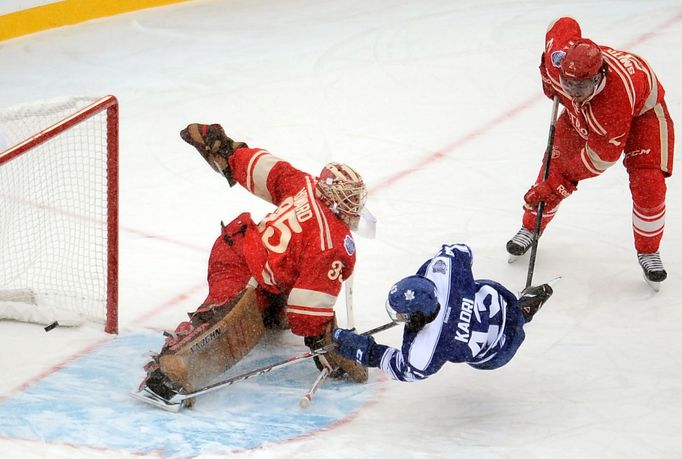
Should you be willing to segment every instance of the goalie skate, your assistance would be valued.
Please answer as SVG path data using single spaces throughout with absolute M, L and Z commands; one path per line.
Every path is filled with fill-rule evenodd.
M 179 412 L 182 407 L 186 406 L 186 401 L 174 402 L 168 401 L 160 397 L 145 387 L 139 390 L 130 392 L 129 395 L 135 399 L 164 410 L 175 413 Z
M 199 323 L 187 334 L 182 336 L 176 341 L 167 341 L 161 353 L 153 356 L 144 368 L 147 373 L 138 390 L 131 393 L 135 398 L 171 411 L 176 411 L 181 408 L 175 404 L 180 400 L 176 396 L 204 386 L 238 362 L 257 344 L 264 332 L 262 318 L 257 305 L 254 289 L 248 288 L 223 309 L 222 313 L 216 315 L 208 322 Z M 182 397 L 183 406 L 190 407 L 194 402 L 194 397 Z M 166 333 L 168 339 L 172 334 Z

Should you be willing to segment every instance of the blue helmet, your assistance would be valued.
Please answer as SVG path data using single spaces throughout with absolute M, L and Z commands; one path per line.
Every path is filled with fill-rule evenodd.
M 415 331 L 419 331 L 428 323 L 435 319 L 440 309 L 437 297 L 436 286 L 431 280 L 419 275 L 412 275 L 401 280 L 394 285 L 389 292 L 386 304 L 386 308 L 389 315 L 393 321 L 405 322 L 408 329 Z

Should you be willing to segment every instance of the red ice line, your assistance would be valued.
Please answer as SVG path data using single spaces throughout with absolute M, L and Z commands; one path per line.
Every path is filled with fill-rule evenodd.
M 404 178 L 409 176 L 438 161 L 515 115 L 527 109 L 544 98 L 541 93 L 524 101 L 449 144 L 417 161 L 414 165 L 396 173 L 384 179 L 372 187 L 372 194 L 376 193 L 392 186 Z M 28 380 L 5 395 L 0 397 L 0 402 L 25 389 L 37 381 L 55 372 L 77 358 L 100 346 L 107 338 L 91 345 L 60 363 Z M 184 301 L 192 294 L 204 287 L 203 283 L 187 290 L 164 302 L 136 319 L 133 323 L 140 323 L 154 315 L 159 311 Z M 152 239 L 156 239 L 188 248 L 200 250 L 195 246 L 179 241 L 175 241 L 162 236 L 154 235 L 130 228 L 122 227 L 121 230 Z M 656 36 L 657 32 L 646 32 L 626 44 L 623 48 L 631 48 L 647 41 Z M 349 419 L 337 421 L 337 422 L 320 430 L 282 442 L 297 441 L 311 437 L 321 431 L 325 431 L 346 423 Z M 682 20 L 682 11 L 659 26 L 655 30 L 660 31 L 673 25 Z
M 528 98 L 510 109 L 505 111 L 499 115 L 440 149 L 422 158 L 411 166 L 397 172 L 383 179 L 371 187 L 370 193 L 374 195 L 394 185 L 408 176 L 421 172 L 427 167 L 437 162 L 506 121 L 523 112 L 535 104 L 545 99 L 538 89 L 538 95 Z M 657 31 L 645 32 L 623 46 L 627 49 L 635 47 L 655 37 L 660 31 L 669 27 L 682 20 L 682 11 L 654 29 Z M 147 318 L 168 305 L 177 303 L 197 289 L 196 285 L 189 291 L 183 293 L 161 305 L 143 317 L 135 321 L 137 323 L 141 322 L 143 318 Z M 151 234 L 146 237 L 155 238 Z M 138 230 L 134 232 L 141 234 Z M 186 243 L 182 245 L 189 247 Z

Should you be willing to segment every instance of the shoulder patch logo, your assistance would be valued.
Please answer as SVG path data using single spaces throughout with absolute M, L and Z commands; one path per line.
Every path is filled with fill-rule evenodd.
M 558 51 L 553 52 L 550 56 L 552 64 L 554 67 L 559 68 L 566 55 L 566 52 L 562 50 L 558 50 Z
M 356 250 L 354 241 L 350 235 L 346 235 L 345 239 L 344 240 L 344 247 L 349 256 L 355 255 L 354 254 Z
M 447 272 L 447 267 L 446 263 L 442 260 L 437 260 L 432 267 L 432 272 L 435 273 L 446 274 Z

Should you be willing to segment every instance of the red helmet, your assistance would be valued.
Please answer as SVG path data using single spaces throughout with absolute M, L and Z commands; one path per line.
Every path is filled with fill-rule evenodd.
M 595 43 L 588 39 L 578 39 L 567 51 L 560 68 L 560 74 L 563 79 L 580 80 L 589 79 L 598 74 L 603 65 L 603 59 L 600 48 Z
M 564 91 L 576 102 L 585 103 L 597 94 L 603 89 L 605 82 L 605 68 L 601 50 L 595 43 L 587 39 L 579 39 L 568 49 L 560 67 L 560 83 Z

